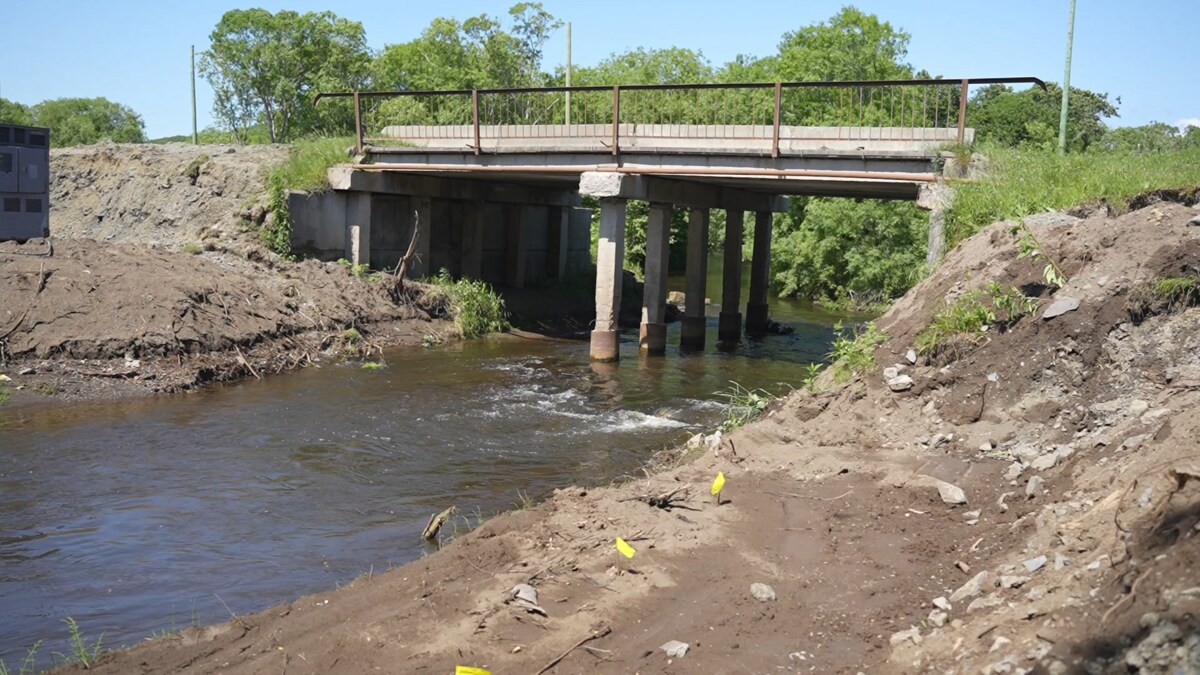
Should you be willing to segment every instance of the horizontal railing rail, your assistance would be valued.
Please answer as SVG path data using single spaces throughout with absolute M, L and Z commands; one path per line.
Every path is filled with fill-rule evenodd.
M 596 85 L 561 87 L 492 88 L 421 91 L 363 91 L 319 93 L 314 99 L 314 106 L 326 99 L 351 98 L 354 106 L 356 146 L 360 154 L 368 141 L 440 144 L 439 149 L 456 149 L 455 143 L 476 154 L 484 153 L 484 141 L 505 142 L 528 148 L 540 138 L 603 145 L 612 155 L 647 144 L 667 148 L 671 141 L 704 139 L 769 143 L 771 157 L 779 157 L 783 145 L 799 141 L 965 141 L 968 88 L 973 85 L 1030 84 L 1046 89 L 1044 81 L 1034 77 L 877 80 L 811 82 Z M 954 130 L 953 138 L 929 130 Z

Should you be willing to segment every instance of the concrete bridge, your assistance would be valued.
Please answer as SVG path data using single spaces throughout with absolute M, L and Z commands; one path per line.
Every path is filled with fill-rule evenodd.
M 645 287 L 639 343 L 644 354 L 657 355 L 666 351 L 666 279 L 672 209 L 688 209 L 687 299 L 704 298 L 710 209 L 726 210 L 725 265 L 718 339 L 726 343 L 766 331 L 772 214 L 788 210 L 788 195 L 914 200 L 940 217 L 939 186 L 950 147 L 972 143 L 974 131 L 966 125 L 966 103 L 970 86 L 997 83 L 1043 84 L 1035 78 L 985 78 L 981 79 L 548 88 L 427 92 L 354 92 L 319 95 L 317 100 L 354 106 L 358 152 L 357 162 L 329 170 L 332 192 L 318 198 L 292 197 L 293 240 L 321 252 L 380 267 L 396 263 L 420 222 L 414 276 L 426 276 L 445 266 L 453 274 L 518 287 L 541 277 L 560 277 L 588 266 L 591 211 L 579 208 L 583 195 L 600 202 L 595 321 L 590 352 L 592 360 L 616 361 L 627 202 L 640 199 L 650 203 L 646 240 Z M 703 302 L 688 301 L 685 309 L 681 348 L 703 349 L 706 329 Z M 748 211 L 753 213 L 753 247 L 749 300 L 744 316 L 739 305 L 742 240 Z

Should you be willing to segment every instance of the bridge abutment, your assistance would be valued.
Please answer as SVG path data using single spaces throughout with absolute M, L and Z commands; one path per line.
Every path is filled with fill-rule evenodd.
M 594 328 L 590 336 L 589 358 L 593 361 L 609 362 L 619 360 L 618 320 L 621 303 L 627 199 L 618 197 L 604 197 L 601 202 L 597 251 L 596 296 L 596 316 Z

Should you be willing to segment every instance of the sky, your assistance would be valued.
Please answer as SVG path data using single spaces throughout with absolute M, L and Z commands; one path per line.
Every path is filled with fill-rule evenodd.
M 505 16 L 515 0 L 459 0 L 439 3 L 407 0 L 246 0 L 238 3 L 225 0 L 18 0 L 5 4 L 5 15 L 20 19 L 6 31 L 6 45 L 0 52 L 0 97 L 30 105 L 49 98 L 102 96 L 129 106 L 143 116 L 148 138 L 191 133 L 190 47 L 199 52 L 208 47 L 208 36 L 225 11 L 259 6 L 269 10 L 330 11 L 363 24 L 372 50 L 415 38 L 434 17 Z M 1120 118 L 1108 121 L 1111 126 L 1140 125 L 1153 121 L 1200 126 L 1200 95 L 1192 51 L 1200 18 L 1199 0 L 1077 0 L 1071 85 L 1120 97 Z M 817 0 L 662 1 L 644 0 L 543 0 L 546 10 L 573 26 L 572 62 L 589 66 L 611 54 L 635 48 L 689 47 L 700 51 L 716 66 L 740 54 L 763 56 L 774 53 L 783 33 L 827 19 L 849 2 Z M 949 78 L 1028 76 L 1062 82 L 1066 44 L 1068 0 L 858 0 L 852 4 L 911 34 L 907 60 L 916 68 Z M 206 81 L 197 78 L 199 128 L 212 125 L 212 92 Z M 545 48 L 545 69 L 565 63 L 566 33 L 561 29 Z

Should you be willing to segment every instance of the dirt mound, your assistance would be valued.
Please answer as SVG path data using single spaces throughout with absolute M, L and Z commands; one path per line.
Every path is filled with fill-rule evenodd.
M 311 261 L 296 263 L 251 261 L 226 252 L 212 251 L 194 255 L 145 246 L 59 239 L 48 257 L 45 241 L 35 240 L 24 245 L 0 243 L 0 346 L 0 365 L 15 360 L 9 371 L 28 371 L 25 376 L 12 375 L 18 384 L 36 384 L 39 375 L 61 394 L 93 394 L 81 386 L 87 375 L 143 385 L 153 391 L 173 391 L 205 381 L 280 371 L 313 360 L 345 331 L 352 328 L 351 343 L 378 337 L 383 343 L 418 342 L 423 334 L 439 332 L 442 326 L 429 326 L 430 314 L 407 301 L 397 303 L 387 291 L 388 284 L 354 277 L 341 265 Z M 399 329 L 382 325 L 400 322 Z
M 879 366 L 843 385 L 792 393 L 756 422 L 724 438 L 695 439 L 691 449 L 662 462 L 676 467 L 606 488 L 560 489 L 543 506 L 498 517 L 425 559 L 331 592 L 109 654 L 93 667 L 101 672 L 449 672 L 459 663 L 504 672 L 600 673 L 771 672 L 937 672 L 941 673 L 1194 672 L 1200 667 L 1200 465 L 1200 309 L 1193 300 L 1148 304 L 1139 299 L 1150 281 L 1195 274 L 1200 258 L 1200 227 L 1187 224 L 1196 212 L 1179 204 L 1161 204 L 1113 219 L 1042 215 L 1025 222 L 1068 279 L 1057 291 L 1046 283 L 1042 264 L 1022 258 L 1006 223 L 993 226 L 958 247 L 938 270 L 877 322 L 891 336 L 874 352 Z M 908 352 L 938 312 L 990 282 L 1036 295 L 1037 313 L 976 328 L 949 349 L 909 363 Z M 513 600 L 513 587 L 524 582 L 536 588 L 538 610 Z M 720 506 L 708 491 L 717 470 L 728 478 Z M 671 640 L 688 644 L 685 656 L 669 656 L 661 648 Z M 653 497 L 674 492 L 683 502 L 670 510 Z M 616 536 L 637 549 L 632 559 L 616 551 Z M 913 379 L 910 387 L 897 386 L 892 368 Z
M 261 224 L 265 218 L 263 168 L 286 160 L 288 148 L 280 145 L 230 146 L 197 146 L 175 143 L 162 145 L 105 143 L 97 145 L 58 149 L 51 151 L 50 233 L 56 238 L 91 239 L 106 241 L 173 245 L 232 237 L 248 229 L 248 224 Z

